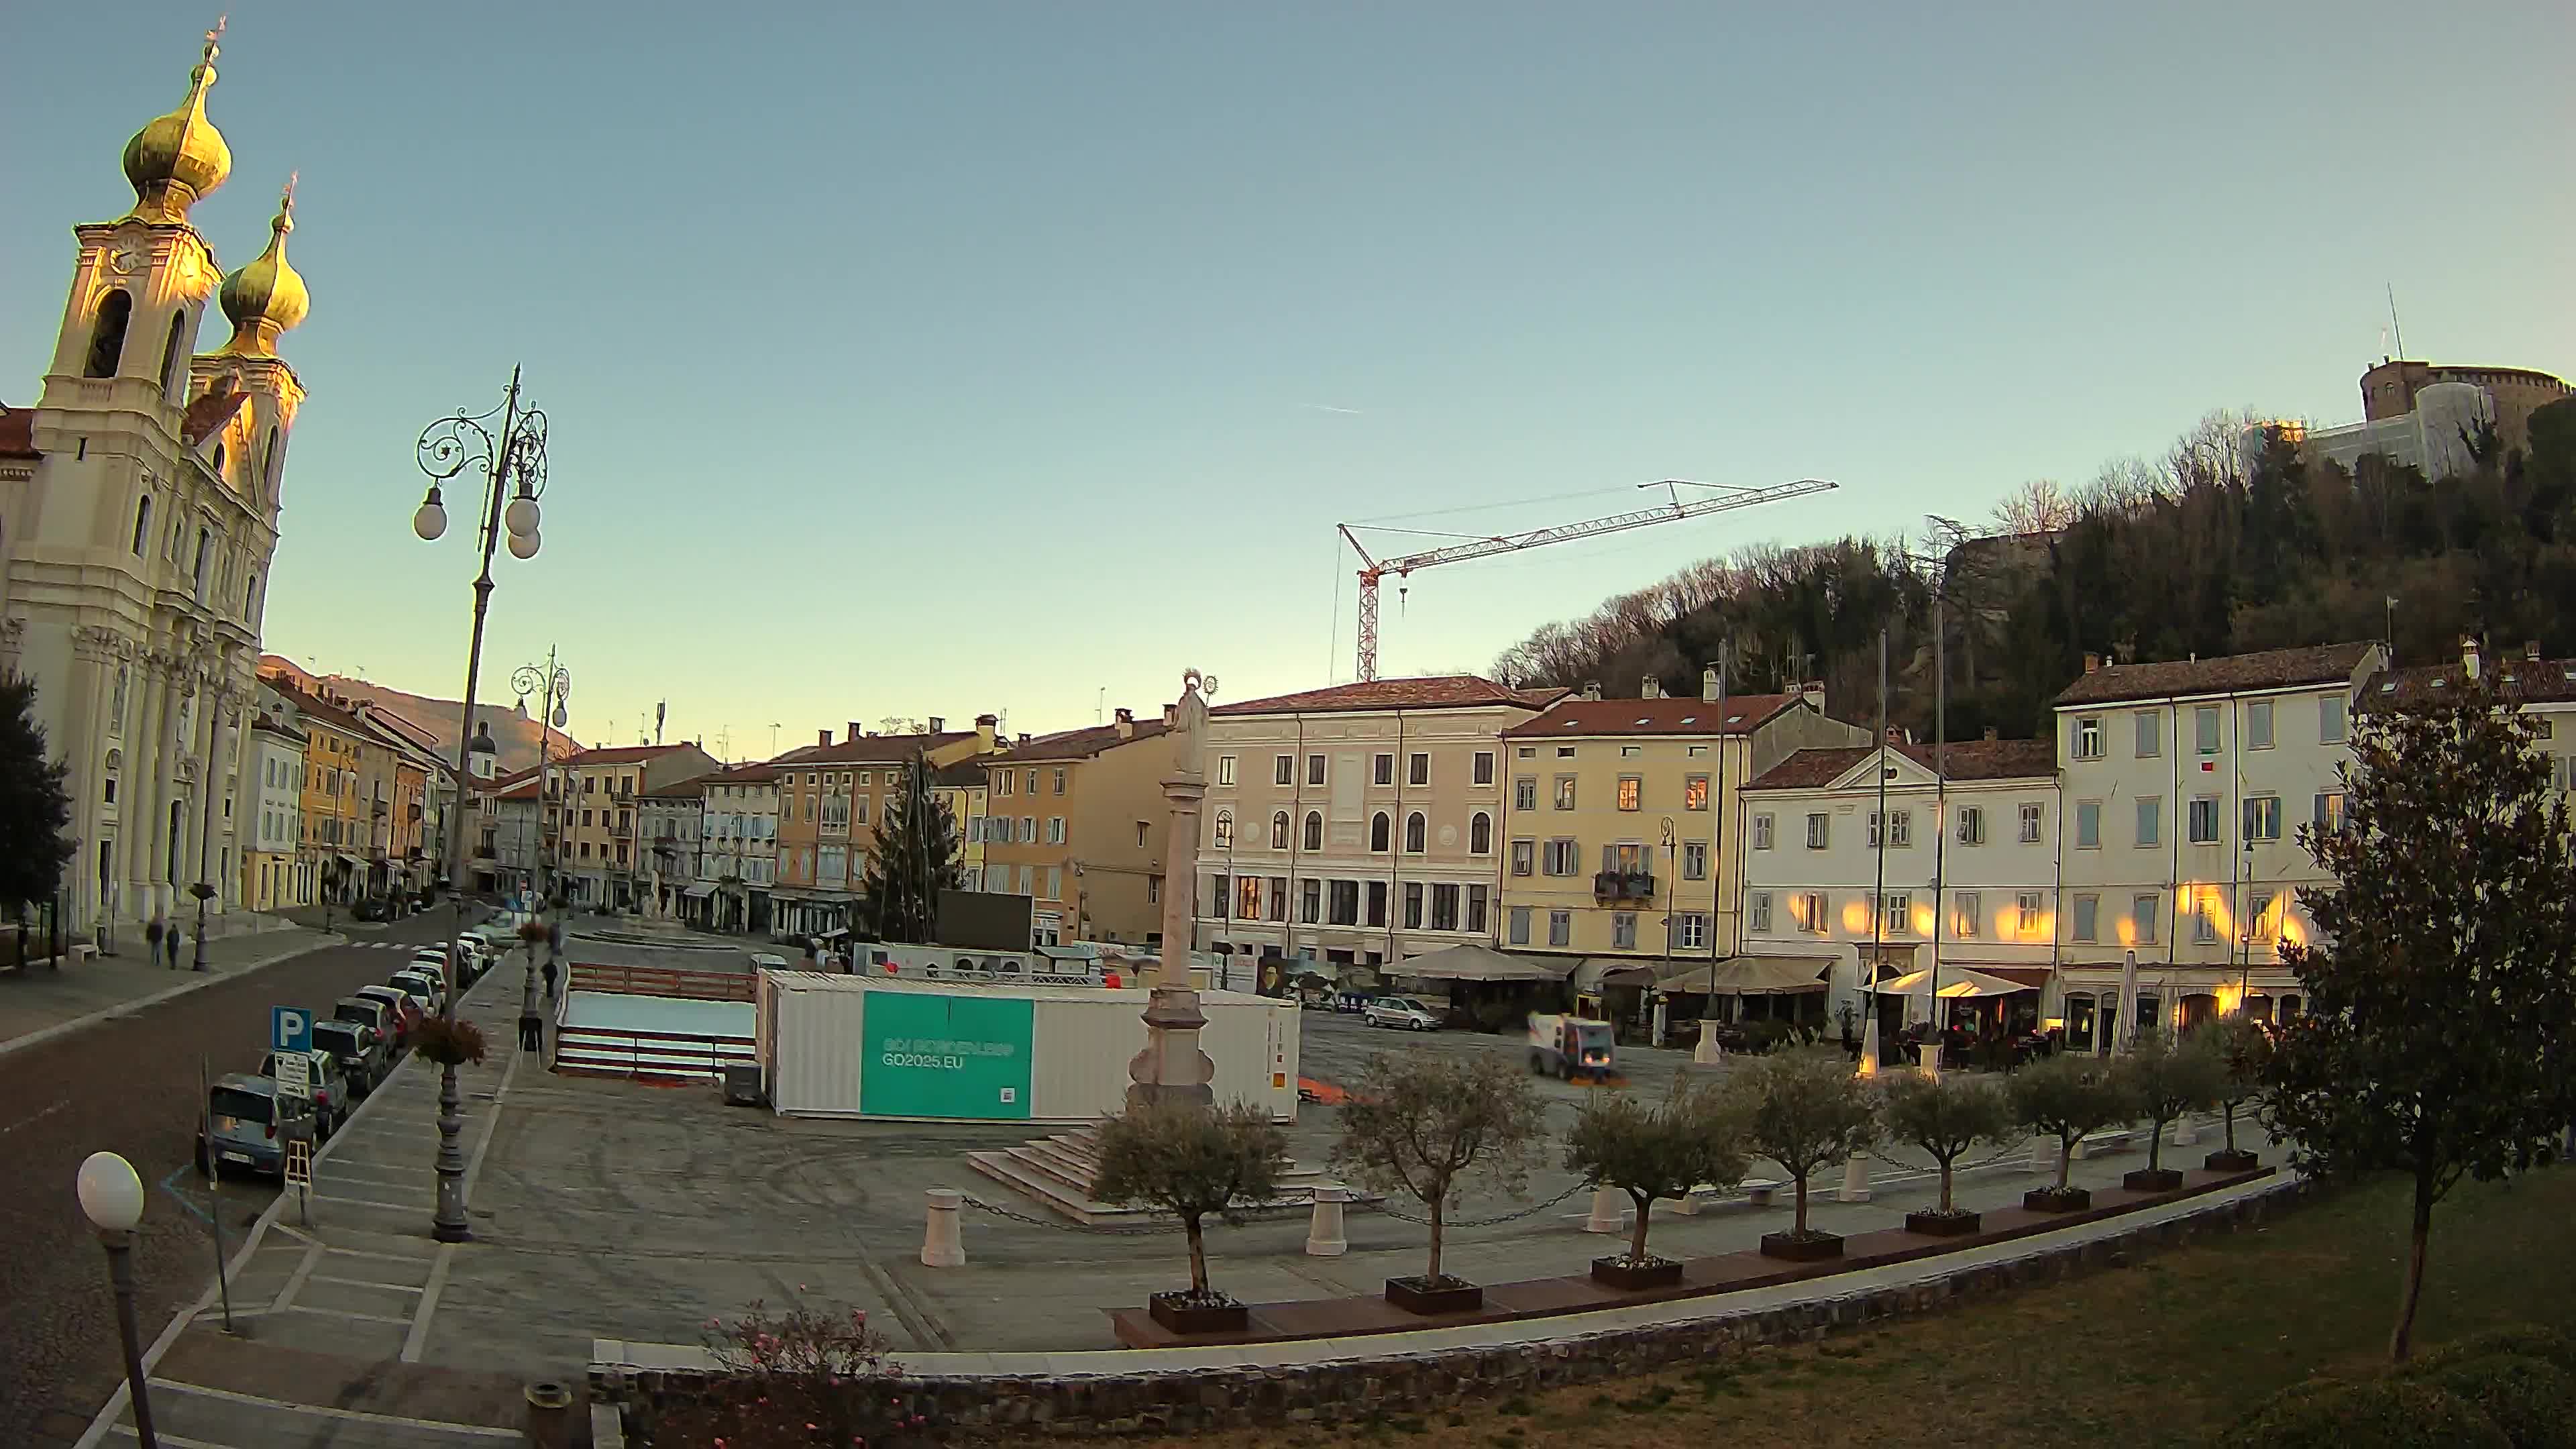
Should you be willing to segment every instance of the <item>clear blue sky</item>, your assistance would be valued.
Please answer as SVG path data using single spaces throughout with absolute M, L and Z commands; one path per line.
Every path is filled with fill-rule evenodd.
M 307 382 L 266 626 L 271 650 L 425 693 L 460 688 L 471 564 L 461 526 L 434 548 L 410 538 L 416 432 L 442 410 L 493 404 L 514 361 L 554 423 L 544 555 L 500 564 L 486 682 L 559 641 L 577 678 L 575 733 L 625 736 L 666 696 L 672 730 L 755 755 L 851 719 L 1007 710 L 1014 730 L 1090 723 L 1097 702 L 1155 709 L 1196 664 L 1238 699 L 1349 675 L 1352 592 L 1334 521 L 1578 493 L 1429 526 L 1511 528 L 1628 507 L 1639 479 L 1841 480 L 1827 498 L 1418 575 L 1407 608 L 1387 594 L 1387 671 L 1480 668 L 1531 627 L 1745 542 L 1918 529 L 1926 510 L 1977 517 L 2025 478 L 2080 480 L 2222 406 L 2349 421 L 2395 285 L 2412 354 L 2570 370 L 2574 10 L 2560 2 L 1870 6 L 1381 4 L 285 5 L 236 0 L 211 108 L 235 155 L 233 179 L 196 214 L 228 267 L 251 259 L 286 171 L 303 173 L 293 253 L 315 304 L 283 349 Z M 123 213 L 122 142 L 181 95 L 207 6 L 16 6 L 7 23 L 8 208 L 0 221 L 0 398 L 31 402 L 59 320 L 75 223 Z

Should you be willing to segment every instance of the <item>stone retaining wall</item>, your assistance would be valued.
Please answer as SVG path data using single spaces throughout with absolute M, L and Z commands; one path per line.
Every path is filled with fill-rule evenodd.
M 1185 1432 L 1294 1423 L 1339 1423 L 1385 1414 L 1420 1414 L 1602 1379 L 1622 1379 L 1727 1356 L 1755 1346 L 1803 1341 L 2126 1264 L 2131 1256 L 2262 1223 L 2303 1202 L 2314 1188 L 2299 1178 L 2168 1219 L 1987 1263 L 1966 1265 L 1905 1284 L 1832 1293 L 1794 1303 L 1713 1313 L 1687 1321 L 1593 1332 L 1516 1345 L 1407 1352 L 1313 1363 L 1055 1378 L 988 1375 L 900 1379 L 899 1391 L 934 1403 L 933 1422 L 963 1429 L 1030 1429 L 1067 1435 Z M 596 1363 L 591 1370 L 591 1398 L 642 1411 L 693 1391 L 702 1375 Z M 1544 1333 L 1543 1319 L 1518 1325 Z

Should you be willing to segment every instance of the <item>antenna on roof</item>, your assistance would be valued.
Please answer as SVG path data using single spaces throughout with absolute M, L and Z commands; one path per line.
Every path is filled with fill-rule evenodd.
M 2392 333 L 2396 350 L 2395 357 L 2400 358 L 2406 357 L 2402 337 L 2402 329 L 2393 292 L 2393 282 L 2386 285 Z

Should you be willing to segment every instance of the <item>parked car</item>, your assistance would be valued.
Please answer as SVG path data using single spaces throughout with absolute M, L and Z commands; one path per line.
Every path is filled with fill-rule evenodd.
M 201 1120 L 194 1157 L 200 1174 L 219 1179 L 228 1168 L 269 1176 L 283 1176 L 285 1138 L 281 1136 L 275 1081 L 269 1077 L 227 1073 L 210 1086 L 206 1116 Z
M 372 985 L 358 989 L 357 996 L 375 998 L 395 1014 L 394 1030 L 399 1041 L 408 1049 L 412 1028 L 425 1016 L 420 1000 L 401 988 L 389 985 Z
M 439 1015 L 445 1010 L 446 992 L 443 982 L 435 971 L 418 968 L 410 968 L 391 973 L 387 983 L 411 994 L 419 1002 L 424 1015 Z
M 376 996 L 365 994 L 379 989 L 371 987 L 335 1003 L 333 1019 L 361 1025 L 374 1034 L 385 1050 L 385 1068 L 374 1075 L 371 1081 L 381 1081 L 408 1048 L 404 1014 L 400 1006 Z
M 1437 1031 L 1441 1020 L 1430 1008 L 1414 998 L 1389 996 L 1373 999 L 1362 1010 L 1364 1025 L 1419 1031 Z
M 374 1029 L 354 1021 L 335 1019 L 315 1022 L 311 1028 L 314 1049 L 331 1054 L 346 1084 L 351 1103 L 366 1097 L 390 1069 L 390 1047 Z
M 443 987 L 451 984 L 450 968 L 442 953 L 431 948 L 416 953 L 403 970 L 418 971 L 431 977 Z
M 351 1107 L 349 1086 L 335 1055 L 327 1049 L 317 1048 L 307 1052 L 309 1093 L 318 1139 L 328 1139 Z M 259 1070 L 261 1076 L 273 1081 L 277 1078 L 280 1059 L 287 1054 L 271 1051 L 264 1058 Z

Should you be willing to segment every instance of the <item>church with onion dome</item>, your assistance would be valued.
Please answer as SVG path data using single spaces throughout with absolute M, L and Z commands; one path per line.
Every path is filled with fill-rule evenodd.
M 121 218 L 74 226 L 76 248 L 58 342 L 34 405 L 0 408 L 0 666 L 32 679 L 49 750 L 66 765 L 76 854 L 62 876 L 62 920 L 75 929 L 110 927 L 139 948 L 136 925 L 160 916 L 193 921 L 192 883 L 215 885 L 209 913 L 237 909 L 249 815 L 235 796 L 256 802 L 245 743 L 287 456 L 305 389 L 279 344 L 309 311 L 307 288 L 287 258 L 294 217 L 290 177 L 257 258 L 228 275 L 191 219 L 192 207 L 228 180 L 234 159 L 208 112 L 218 48 L 211 33 L 178 106 L 135 132 L 121 156 L 134 204 Z M 206 350 L 209 304 L 220 309 L 230 336 Z

